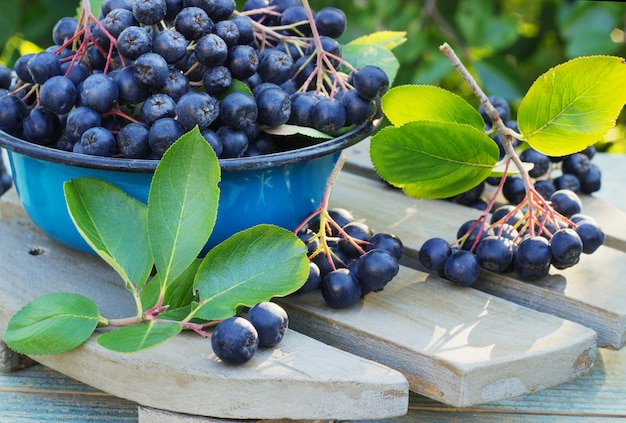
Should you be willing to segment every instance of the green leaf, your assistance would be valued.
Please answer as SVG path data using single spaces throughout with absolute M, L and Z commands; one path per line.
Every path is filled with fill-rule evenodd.
M 354 68 L 358 69 L 364 66 L 374 64 L 382 69 L 387 75 L 391 85 L 398 71 L 400 65 L 398 60 L 393 53 L 386 48 L 374 45 L 348 44 L 343 49 L 342 58 L 352 65 Z M 346 69 L 342 68 L 342 70 L 349 73 Z
M 484 133 L 469 125 L 428 121 L 416 121 L 397 127 L 388 127 L 379 132 L 371 138 L 370 155 L 375 168 L 379 175 L 390 184 L 402 188 L 407 195 L 416 198 L 447 198 L 469 190 L 489 176 L 499 157 L 497 144 Z
M 380 31 L 368 35 L 362 36 L 348 43 L 348 45 L 375 45 L 386 49 L 391 50 L 401 45 L 407 41 L 407 33 L 404 31 Z
M 616 120 L 626 101 L 626 62 L 623 58 L 606 56 L 594 56 L 574 59 L 551 69 L 537 79 L 521 102 L 517 115 L 518 124 L 524 140 L 537 150 L 551 156 L 561 156 L 577 152 L 598 141 L 615 125 Z
M 153 254 L 157 271 L 161 276 L 161 281 L 166 284 L 178 277 L 196 258 L 206 243 L 213 229 L 216 220 L 219 197 L 218 183 L 220 178 L 220 168 L 215 152 L 202 136 L 197 128 L 184 135 L 167 150 L 156 169 L 151 185 L 148 201 L 148 225 L 150 244 Z
M 239 306 L 251 306 L 257 303 L 292 293 L 302 286 L 308 276 L 309 266 L 305 245 L 291 231 L 271 225 L 261 224 L 236 234 L 212 249 L 204 258 L 197 275 L 194 287 L 199 293 L 200 303 L 193 313 L 194 317 L 209 320 L 220 320 L 233 316 Z
M 193 286 L 195 275 L 201 262 L 201 259 L 196 259 L 177 277 L 168 284 L 165 290 L 162 304 L 169 306 L 169 309 L 176 309 L 190 304 L 194 297 L 193 292 Z M 144 310 L 151 308 L 157 304 L 164 283 L 161 281 L 160 274 L 157 273 L 150 282 L 146 284 L 141 294 L 141 301 Z
M 272 135 L 285 136 L 303 135 L 309 137 L 313 138 L 326 139 L 332 139 L 333 136 L 324 133 L 320 131 L 313 128 L 293 125 L 284 124 L 277 127 L 263 127 L 262 131 Z
M 237 92 L 242 92 L 253 96 L 253 93 L 249 86 L 242 81 L 234 79 L 231 83 L 230 87 L 223 93 L 218 96 L 219 99 L 222 100 L 230 94 Z
M 123 353 L 133 353 L 142 351 L 156 346 L 176 336 L 182 329 L 182 325 L 176 322 L 167 322 L 161 323 L 150 322 L 141 324 L 119 328 L 99 336 L 96 340 L 99 345 L 113 351 Z
M 86 341 L 94 331 L 100 318 L 96 304 L 88 298 L 81 295 L 70 293 L 54 293 L 37 298 L 28 304 L 12 316 L 4 335 L 4 342 L 13 350 L 19 353 L 31 355 L 54 354 L 66 352 L 78 347 Z
M 402 85 L 391 89 L 383 96 L 382 107 L 385 114 L 392 124 L 398 126 L 414 121 L 422 120 L 453 123 L 470 125 L 482 131 L 484 127 L 484 121 L 476 109 L 459 96 L 439 87 L 427 85 Z
M 130 282 L 137 286 L 144 284 L 150 274 L 153 264 L 147 233 L 147 213 L 145 204 L 131 197 L 115 185 L 103 180 L 91 177 L 85 177 L 69 181 L 64 184 L 65 197 L 69 213 L 80 234 L 99 256 L 121 275 L 125 282 Z

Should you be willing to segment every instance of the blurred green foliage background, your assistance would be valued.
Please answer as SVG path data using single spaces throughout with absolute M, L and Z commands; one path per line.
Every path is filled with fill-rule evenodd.
M 393 51 L 402 64 L 394 85 L 413 83 L 438 85 L 460 94 L 473 104 L 477 104 L 461 79 L 437 48 L 444 42 L 448 42 L 461 57 L 464 63 L 479 80 L 487 94 L 503 96 L 511 102 L 514 108 L 535 79 L 549 68 L 572 58 L 585 55 L 606 54 L 626 57 L 626 3 L 617 1 L 499 0 L 358 0 L 349 1 L 308 0 L 314 9 L 329 6 L 340 7 L 348 17 L 348 29 L 341 41 L 347 42 L 362 35 L 382 30 L 406 31 L 408 41 Z M 51 29 L 60 17 L 76 14 L 78 0 L 2 0 L 0 19 L 0 61 L 10 65 L 26 49 L 34 48 L 28 41 L 45 48 L 51 43 Z M 611 132 L 600 146 L 607 150 L 626 153 L 626 113 L 622 112 L 619 128 Z M 238 0 L 238 10 L 242 9 L 245 0 Z

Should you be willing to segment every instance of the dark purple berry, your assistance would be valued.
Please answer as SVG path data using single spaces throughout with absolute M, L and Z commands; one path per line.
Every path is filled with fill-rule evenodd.
M 320 35 L 327 36 L 333 38 L 339 38 L 345 32 L 347 24 L 347 19 L 345 14 L 341 9 L 334 7 L 326 7 L 319 10 L 315 16 L 315 23 Z
M 289 320 L 286 312 L 282 307 L 275 303 L 271 302 L 262 302 L 253 306 L 246 314 L 246 319 L 252 323 L 258 334 L 259 346 L 264 348 L 276 346 L 282 340 L 287 329 Z
M 438 271 L 443 270 L 446 260 L 451 254 L 451 248 L 449 243 L 445 239 L 439 238 L 430 238 L 421 246 L 419 253 L 419 261 L 427 270 L 434 271 Z
M 370 100 L 374 100 L 382 97 L 389 88 L 389 79 L 385 72 L 377 66 L 373 65 L 366 65 L 358 70 L 353 76 L 353 83 L 354 87 L 361 97 Z
M 465 250 L 458 250 L 450 255 L 446 260 L 443 269 L 445 277 L 455 283 L 462 286 L 469 286 L 475 283 L 480 273 L 480 266 L 476 257 L 475 254 Z
M 113 155 L 116 149 L 117 145 L 115 137 L 108 129 L 101 127 L 94 127 L 86 130 L 81 137 L 80 143 L 84 154 L 109 157 Z
M 328 306 L 332 308 L 343 308 L 352 305 L 361 298 L 361 286 L 356 278 L 348 268 L 342 268 L 332 271 L 325 275 L 322 280 L 320 286 L 323 298 Z
M 551 249 L 548 240 L 540 236 L 529 236 L 522 239 L 519 243 L 513 259 L 513 264 L 515 269 L 521 278 L 527 280 L 538 280 L 548 275 L 552 258 Z
M 214 330 L 211 337 L 211 342 L 212 348 L 217 357 L 227 364 L 236 365 L 242 364 L 250 360 L 258 349 L 259 341 L 257 332 L 252 323 L 241 317 L 231 317 L 219 323 Z

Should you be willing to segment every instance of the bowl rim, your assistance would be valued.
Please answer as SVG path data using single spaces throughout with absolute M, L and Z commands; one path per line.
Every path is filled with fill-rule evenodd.
M 220 169 L 226 171 L 255 170 L 283 166 L 328 155 L 344 149 L 355 144 L 370 135 L 380 126 L 382 119 L 365 122 L 337 137 L 301 148 L 267 154 L 260 156 L 219 159 Z M 145 159 L 133 159 L 98 156 L 69 152 L 38 144 L 18 138 L 0 130 L 0 147 L 12 152 L 33 158 L 65 165 L 86 168 L 139 173 L 153 173 L 161 160 Z

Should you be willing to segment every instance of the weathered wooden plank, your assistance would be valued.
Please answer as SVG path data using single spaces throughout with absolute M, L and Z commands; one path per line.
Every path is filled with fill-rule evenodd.
M 235 420 L 229 419 L 227 420 L 208 417 L 193 416 L 188 414 L 176 413 L 145 407 L 139 407 L 138 419 L 138 423 L 332 423 L 336 420 L 328 421 L 330 420 L 296 420 L 298 421 L 281 419 L 277 420 L 275 419 L 269 420 L 249 419 L 243 420 L 239 419 Z
M 481 421 L 507 423 L 563 422 L 613 421 L 626 418 L 626 350 L 599 349 L 594 366 L 588 373 L 566 383 L 535 393 L 470 407 L 456 408 L 417 394 L 411 394 L 408 414 L 399 417 L 379 420 L 362 420 L 353 423 L 402 423 L 451 421 L 456 422 L 472 422 Z M 36 365 L 16 372 L 0 374 L 0 421 L 23 422 L 41 421 L 64 422 L 106 421 L 138 423 L 137 408 L 135 403 L 113 397 L 40 365 Z M 9 419 L 16 415 L 19 410 L 22 420 Z
M 551 315 L 546 315 L 476 290 L 462 288 L 432 275 L 402 267 L 400 273 L 382 292 L 368 295 L 363 301 L 347 309 L 329 310 L 318 292 L 280 299 L 293 319 L 295 329 L 320 340 L 398 369 L 405 374 L 413 391 L 447 404 L 463 407 L 536 391 L 564 382 L 586 372 L 592 366 L 595 353 L 595 333 L 587 328 Z
M 238 367 L 224 365 L 215 357 L 207 340 L 190 333 L 181 334 L 176 339 L 139 354 L 122 355 L 100 348 L 92 338 L 79 348 L 65 354 L 36 357 L 37 361 L 98 389 L 149 407 L 210 417 L 245 419 L 251 418 L 334 419 L 381 418 L 405 414 L 408 398 L 408 383 L 401 374 L 384 366 L 331 347 L 291 330 L 277 348 L 258 351 L 250 362 Z M 12 222 L 0 221 L 0 276 L 0 339 L 4 332 L 9 318 L 22 306 L 36 297 L 50 292 L 69 291 L 87 295 L 97 303 L 103 315 L 113 317 L 133 316 L 134 308 L 131 299 L 112 270 L 100 259 L 70 250 L 16 221 Z
M 603 348 L 598 350 L 596 362 L 590 372 L 577 379 L 543 391 L 536 393 L 500 401 L 461 409 L 444 405 L 427 398 L 415 395 L 411 396 L 409 407 L 411 411 L 408 415 L 420 415 L 424 411 L 435 411 L 448 415 L 465 416 L 468 420 L 472 414 L 502 416 L 502 413 L 511 413 L 519 418 L 521 415 L 560 418 L 569 420 L 575 417 L 595 420 L 601 417 L 614 419 L 619 418 L 626 418 L 626 381 L 624 377 L 626 370 L 626 350 L 617 351 Z M 511 418 L 500 421 L 518 421 Z
M 597 331 L 599 345 L 620 348 L 626 343 L 626 292 L 623 288 L 622 276 L 626 271 L 626 253 L 603 246 L 595 254 L 582 257 L 580 263 L 573 267 L 562 271 L 553 270 L 549 276 L 541 281 L 529 283 L 515 279 L 515 274 L 499 275 L 483 272 L 475 287 L 508 300 L 580 323 Z M 331 198 L 331 207 L 345 207 L 358 216 L 368 216 L 363 220 L 377 231 L 389 231 L 400 235 L 405 247 L 405 255 L 416 258 L 420 247 L 428 238 L 436 236 L 453 241 L 457 230 L 464 221 L 478 217 L 479 212 L 470 208 L 442 201 L 414 200 L 392 188 L 384 188 L 383 182 L 344 171 L 339 177 Z

